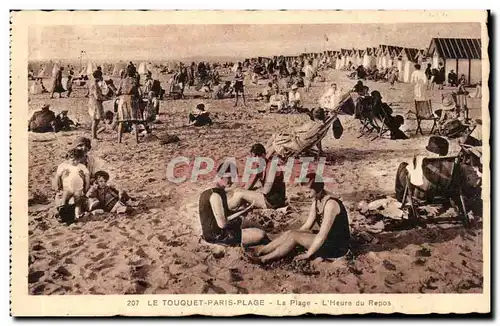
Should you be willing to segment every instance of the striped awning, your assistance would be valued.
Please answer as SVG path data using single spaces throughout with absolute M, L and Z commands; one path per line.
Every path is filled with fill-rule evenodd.
M 481 59 L 481 39 L 451 38 L 432 38 L 429 48 L 428 54 L 432 56 L 436 50 L 440 57 L 447 59 Z

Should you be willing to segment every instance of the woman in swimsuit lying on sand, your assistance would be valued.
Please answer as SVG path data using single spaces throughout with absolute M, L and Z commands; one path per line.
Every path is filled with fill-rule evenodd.
M 309 179 L 308 186 L 314 195 L 314 198 L 308 218 L 301 228 L 297 230 L 291 230 L 286 232 L 268 244 L 262 247 L 256 252 L 256 256 L 248 256 L 254 263 L 264 263 L 283 258 L 288 255 L 299 246 L 306 248 L 306 252 L 295 257 L 296 260 L 300 260 L 309 259 L 314 256 L 333 257 L 338 257 L 346 254 L 349 247 L 350 234 L 348 217 L 346 209 L 341 201 L 333 197 L 325 191 L 323 182 L 315 180 L 316 174 L 310 174 L 306 177 Z M 319 226 L 319 230 L 317 233 L 311 230 L 316 222 Z

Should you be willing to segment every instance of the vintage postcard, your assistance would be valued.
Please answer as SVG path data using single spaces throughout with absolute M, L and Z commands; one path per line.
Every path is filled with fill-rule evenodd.
M 483 11 L 11 11 L 11 313 L 15 316 L 233 316 L 237 315 L 294 316 L 307 313 L 326 314 L 404 313 L 409 314 L 490 312 L 490 150 L 488 13 Z

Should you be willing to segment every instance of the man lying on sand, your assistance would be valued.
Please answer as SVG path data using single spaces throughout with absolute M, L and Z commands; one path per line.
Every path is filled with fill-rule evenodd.
M 85 152 L 81 149 L 74 148 L 69 151 L 68 160 L 60 164 L 57 169 L 54 182 L 55 187 L 57 191 L 62 191 L 62 195 L 59 202 L 56 205 L 58 211 L 61 216 L 64 215 L 63 210 L 68 207 L 71 199 L 73 199 L 75 207 L 74 215 L 76 220 L 82 215 L 84 203 L 85 203 L 84 196 L 90 185 L 90 173 L 86 166 L 83 164 L 85 160 Z
M 310 259 L 314 256 L 329 257 L 338 257 L 346 254 L 349 248 L 350 234 L 348 215 L 346 209 L 341 201 L 325 191 L 323 182 L 316 180 L 316 174 L 310 174 L 306 177 L 309 179 L 308 186 L 314 196 L 309 215 L 302 227 L 297 230 L 291 230 L 286 232 L 268 244 L 260 248 L 256 253 L 256 257 L 248 257 L 257 263 L 265 263 L 271 261 L 280 259 L 288 255 L 299 246 L 304 247 L 308 251 L 295 257 L 298 260 Z M 313 226 L 317 223 L 320 229 L 317 232 L 312 230 Z
M 271 208 L 274 209 L 286 206 L 286 188 L 283 171 L 272 171 L 271 166 L 271 159 L 266 159 L 266 149 L 262 144 L 258 143 L 253 145 L 250 152 L 253 157 L 260 158 L 266 163 L 265 170 L 257 174 L 253 174 L 248 185 L 247 184 L 246 189 L 237 189 L 229 201 L 228 202 L 229 209 L 235 209 L 246 203 L 252 203 L 256 208 L 267 209 Z M 255 186 L 259 180 L 262 186 L 263 187 L 256 189 Z
M 219 179 L 214 186 L 202 192 L 199 199 L 199 213 L 202 230 L 202 237 L 206 242 L 230 245 L 254 245 L 262 242 L 267 236 L 264 231 L 256 228 L 249 228 L 241 229 L 241 220 L 237 218 L 252 208 L 252 205 L 242 210 L 231 215 L 229 210 L 226 189 L 232 185 L 232 174 L 227 170 L 223 170 L 224 163 L 218 167 L 218 175 Z

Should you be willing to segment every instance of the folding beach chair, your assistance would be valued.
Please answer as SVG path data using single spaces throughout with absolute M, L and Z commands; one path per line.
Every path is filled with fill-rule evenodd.
M 306 140 L 307 141 L 295 143 L 293 147 L 283 146 L 285 154 L 281 156 L 283 156 L 285 160 L 291 157 L 296 156 L 308 151 L 312 151 L 312 148 L 322 141 L 325 136 L 330 128 L 340 127 L 340 130 L 334 130 L 333 132 L 336 139 L 340 138 L 343 129 L 340 122 L 335 123 L 338 118 L 338 110 L 346 101 L 350 99 L 350 96 L 345 97 L 331 113 L 319 130 L 315 133 L 314 137 L 311 137 Z M 268 153 L 269 157 L 272 153 Z
M 467 95 L 469 94 L 458 94 L 454 92 L 452 92 L 452 96 L 455 103 L 456 112 L 460 115 L 465 114 L 465 121 L 469 121 L 469 112 L 467 102 Z
M 407 163 L 402 163 L 398 169 L 396 180 L 396 197 L 404 206 L 408 206 L 410 213 L 409 218 L 416 222 L 421 218 L 418 209 L 421 204 L 443 204 L 449 202 L 458 206 L 459 214 L 459 218 L 464 225 L 468 226 L 469 222 L 465 205 L 465 200 L 460 183 L 463 176 L 460 170 L 461 156 L 445 156 L 447 157 L 429 158 L 423 159 L 421 167 L 423 176 L 424 183 L 420 186 L 412 184 L 410 175 L 407 171 Z
M 360 138 L 375 131 L 377 135 L 371 139 L 372 141 L 382 136 L 386 133 L 390 131 L 386 124 L 388 118 L 384 111 L 382 110 L 376 112 L 372 107 L 371 102 L 367 102 L 367 104 L 364 104 L 361 113 L 360 122 L 362 123 L 361 134 L 357 137 Z
M 415 101 L 415 112 L 417 124 L 416 135 L 420 131 L 421 135 L 424 135 L 422 129 L 421 125 L 422 121 L 432 121 L 433 123 L 430 133 L 433 134 L 437 123 L 438 117 L 437 118 L 432 109 L 432 105 L 431 100 L 423 101 Z

